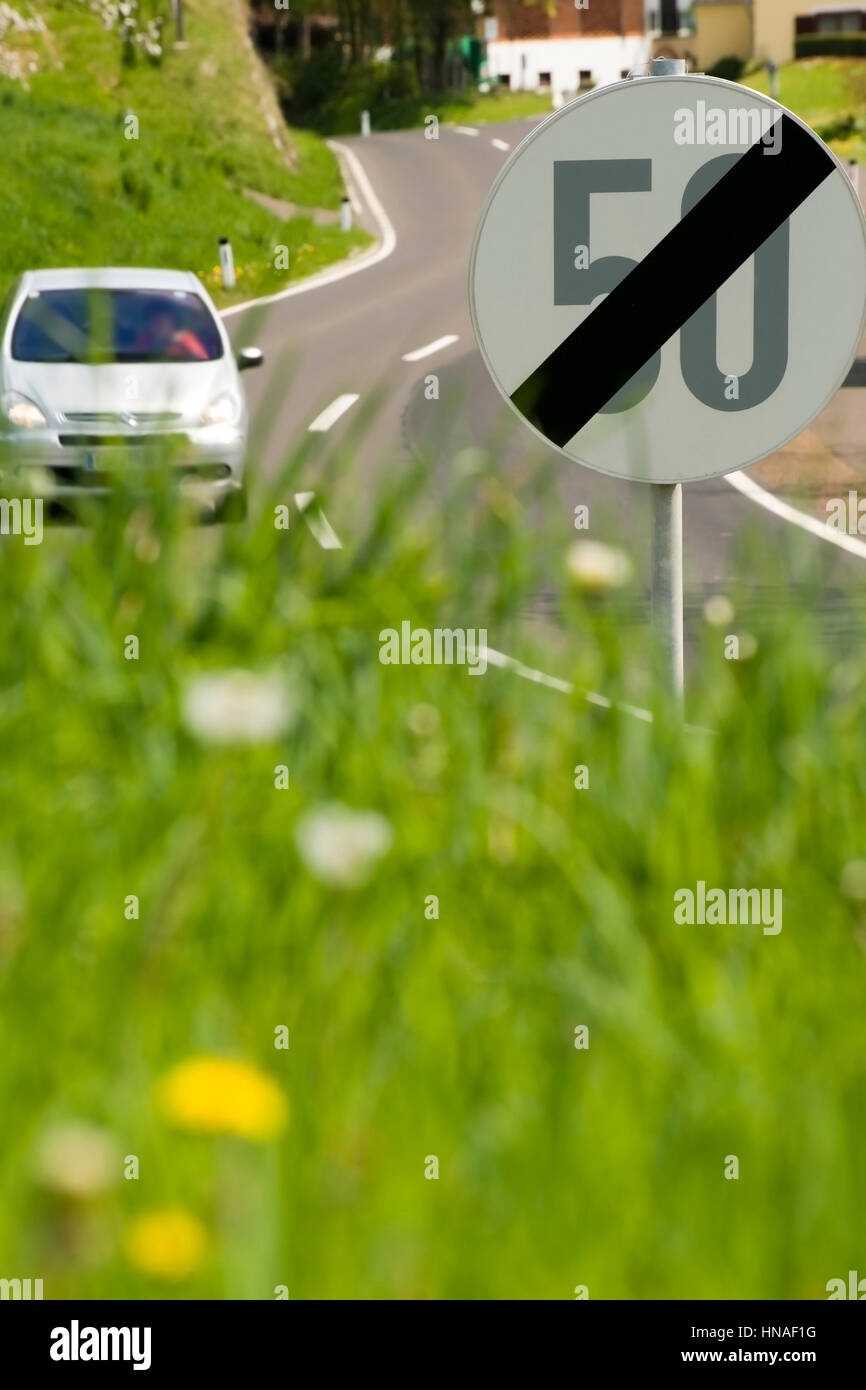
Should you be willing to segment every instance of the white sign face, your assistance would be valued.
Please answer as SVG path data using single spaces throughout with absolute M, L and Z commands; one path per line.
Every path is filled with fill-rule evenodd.
M 719 79 L 675 76 L 631 80 L 600 89 L 548 117 L 514 152 L 490 192 L 476 235 L 470 270 L 470 301 L 476 336 L 488 370 L 501 393 L 535 432 L 572 460 L 616 477 L 659 482 L 696 480 L 728 473 L 766 456 L 802 430 L 830 400 L 851 369 L 866 322 L 866 223 L 848 175 L 826 146 L 799 119 L 759 93 Z

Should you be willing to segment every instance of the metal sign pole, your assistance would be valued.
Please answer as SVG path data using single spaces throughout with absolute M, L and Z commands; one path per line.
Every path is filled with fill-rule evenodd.
M 652 618 L 659 673 L 677 702 L 682 701 L 684 686 L 682 488 L 682 484 L 651 484 L 652 512 Z
M 677 703 L 682 701 L 684 689 L 682 488 L 681 484 L 666 484 L 652 483 L 650 487 L 652 502 L 652 621 L 659 673 Z M 653 59 L 648 76 L 682 76 L 686 74 L 685 59 Z

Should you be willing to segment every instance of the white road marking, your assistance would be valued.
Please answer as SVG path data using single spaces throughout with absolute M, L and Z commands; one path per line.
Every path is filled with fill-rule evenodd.
M 478 136 L 479 132 L 477 128 L 470 127 L 466 126 L 456 125 L 454 128 L 456 132 L 471 136 Z
M 309 432 L 327 432 L 336 422 L 359 398 L 358 393 L 344 393 L 338 397 L 315 418 L 308 428 Z
M 482 646 L 481 652 L 489 664 L 504 669 L 510 669 L 523 678 L 567 694 L 573 693 L 574 687 L 571 683 L 526 666 L 519 661 L 495 649 Z M 653 722 L 653 716 L 650 711 L 627 704 L 623 704 L 617 707 L 645 722 Z M 584 692 L 588 702 L 606 708 L 613 708 L 613 702 L 606 698 L 593 692 Z
M 458 334 L 448 334 L 420 348 L 403 355 L 402 360 L 408 362 L 415 362 L 458 341 Z
M 538 670 L 528 667 L 518 660 L 498 650 L 482 645 L 480 651 L 489 665 L 510 670 L 522 678 L 566 694 L 572 694 L 575 688 L 571 683 Z M 643 722 L 650 723 L 654 722 L 654 717 L 651 711 L 626 703 L 615 703 L 608 698 L 591 691 L 583 691 L 583 695 L 588 703 L 607 709 L 617 709 Z M 704 727 L 687 724 L 683 728 L 688 732 L 696 732 L 710 734 L 716 731 Z
M 725 480 L 737 491 L 781 519 L 803 530 L 860 558 L 866 559 L 866 542 L 830 527 L 815 518 L 782 500 L 763 488 L 747 475 L 741 472 L 725 475 Z
M 341 549 L 342 544 L 325 516 L 320 506 L 316 508 L 315 513 L 308 515 L 308 511 L 315 498 L 315 492 L 303 492 L 295 494 L 295 502 L 309 529 L 321 547 L 326 550 Z
M 347 147 L 335 141 L 327 141 L 329 145 L 347 165 L 373 216 L 380 238 L 380 245 L 350 261 L 344 262 L 304 279 L 285 290 L 230 306 L 219 311 L 221 317 L 228 318 L 254 306 L 278 302 L 338 281 L 372 267 L 392 254 L 397 244 L 396 232 L 355 153 Z
M 496 148 L 503 151 L 508 151 L 511 147 L 509 143 L 499 138 L 493 138 L 490 143 Z

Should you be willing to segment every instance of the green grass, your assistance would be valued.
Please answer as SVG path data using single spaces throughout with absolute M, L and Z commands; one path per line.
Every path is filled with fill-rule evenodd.
M 866 1236 L 861 1177 L 866 1131 L 866 908 L 839 888 L 847 864 L 864 856 L 864 631 L 855 613 L 842 654 L 828 646 L 816 605 L 824 555 L 808 536 L 755 540 L 737 560 L 733 618 L 721 629 L 692 614 L 688 717 L 713 733 L 680 732 L 662 704 L 655 726 L 586 703 L 579 689 L 651 704 L 643 588 L 583 601 L 567 584 L 561 502 L 547 472 L 503 485 L 495 457 L 463 456 L 431 513 L 427 470 L 394 469 L 377 490 L 351 471 L 361 416 L 336 455 L 294 454 L 280 479 L 259 483 L 250 522 L 235 530 L 186 531 L 155 479 L 152 496 L 94 512 L 91 532 L 50 529 L 39 548 L 8 536 L 0 548 L 0 804 L 4 808 L 0 891 L 0 1274 L 45 1278 L 45 1297 L 270 1298 L 281 1284 L 296 1298 L 572 1298 L 579 1283 L 595 1298 L 824 1298 L 826 1281 L 859 1266 Z M 243 1058 L 274 1078 L 293 1108 L 287 1132 L 263 1145 L 177 1134 L 153 1108 L 153 1088 L 169 1066 L 199 1051 Z M 194 673 L 237 667 L 276 674 L 297 711 L 291 728 L 256 747 L 222 747 L 193 738 L 180 716 L 183 694 Z M 378 632 L 407 618 L 417 626 L 486 627 L 490 644 L 575 681 L 571 698 L 492 668 L 474 679 L 462 668 L 380 665 Z M 333 800 L 387 817 L 395 843 L 368 883 L 348 892 L 325 886 L 295 845 L 301 815 Z M 40 1182 L 33 1157 L 53 1125 L 73 1119 L 100 1125 L 141 1165 L 138 1177 L 83 1200 L 64 1197 Z M 148 1277 L 123 1257 L 123 1232 L 136 1214 L 170 1205 L 194 1214 L 209 1233 L 203 1263 L 175 1284 Z M 783 889 L 784 930 L 676 925 L 672 895 L 702 878 L 710 885 Z M 295 512 L 288 532 L 273 527 L 274 508 L 317 473 L 320 498 L 345 547 L 323 552 Z M 542 644 L 522 616 L 541 588 L 557 626 Z M 725 660 L 724 634 L 752 632 L 759 645 L 751 660 Z M 589 767 L 589 789 L 574 790 L 575 765 Z M 290 1028 L 290 1050 L 273 1047 L 277 1026 Z M 577 1026 L 589 1026 L 589 1050 L 574 1049 Z M 277 791 L 273 771 L 285 763 L 292 782 Z M 729 1154 L 739 1157 L 739 1180 L 724 1179 Z M 141 901 L 137 920 L 123 915 L 129 894 Z M 130 634 L 139 638 L 138 660 L 123 658 Z M 439 1181 L 424 1178 L 430 1155 L 439 1158 Z M 428 896 L 439 897 L 439 919 L 424 917 Z
M 440 121 L 474 124 L 509 121 L 548 113 L 552 110 L 550 93 L 492 91 L 488 94 L 482 94 L 473 89 L 465 94 L 459 93 L 432 99 L 425 110 L 437 115 Z
M 821 133 L 826 129 L 829 145 L 841 158 L 866 163 L 866 127 L 863 122 L 866 105 L 866 63 L 856 59 L 835 59 L 808 59 L 786 65 L 779 69 L 779 101 Z M 859 124 L 859 130 L 846 139 L 831 138 L 830 129 L 848 114 Z M 769 94 L 769 76 L 763 68 L 744 78 L 744 84 L 760 92 Z
M 462 92 L 447 93 L 440 95 L 377 102 L 371 117 L 375 129 L 390 129 L 422 126 L 426 116 L 435 115 L 441 123 L 481 124 L 510 121 L 550 113 L 552 109 L 550 95 L 531 92 L 493 92 L 483 95 L 473 88 Z M 356 120 L 354 109 L 348 114 L 341 109 L 341 118 L 338 123 L 341 130 L 357 132 L 360 115 Z
M 278 113 L 262 69 L 243 46 L 245 7 L 240 0 L 186 0 L 188 48 L 176 51 L 169 42 L 158 66 L 140 57 L 133 67 L 123 64 L 120 43 L 79 0 L 55 0 L 37 5 L 48 25 L 47 35 L 7 35 L 6 48 L 32 51 L 39 68 L 26 83 L 0 77 L 0 115 L 4 135 L 0 160 L 5 212 L 0 229 L 0 294 L 22 269 L 51 265 L 108 264 L 164 265 L 196 271 L 221 303 L 279 290 L 289 281 L 337 260 L 370 240 L 362 231 L 343 235 L 335 225 L 316 226 L 307 211 L 284 222 L 242 195 L 248 187 L 308 209 L 337 209 L 343 188 L 333 153 L 314 134 L 283 131 L 283 149 L 275 148 L 260 96 Z M 229 295 L 220 289 L 216 245 L 222 234 L 231 238 L 239 271 L 238 289 Z M 276 247 L 288 246 L 290 270 L 275 269 Z M 138 118 L 139 139 L 125 139 L 125 114 Z

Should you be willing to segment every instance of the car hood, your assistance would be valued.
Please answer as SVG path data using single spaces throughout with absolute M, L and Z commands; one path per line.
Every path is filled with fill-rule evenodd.
M 140 416 L 161 415 L 174 417 L 169 424 L 196 423 L 207 405 L 224 390 L 241 394 L 236 369 L 231 359 L 224 358 L 213 362 L 170 364 L 47 364 L 13 361 L 6 364 L 3 389 L 22 393 L 41 408 L 49 421 L 58 422 L 58 416 L 72 417 L 93 414 Z

